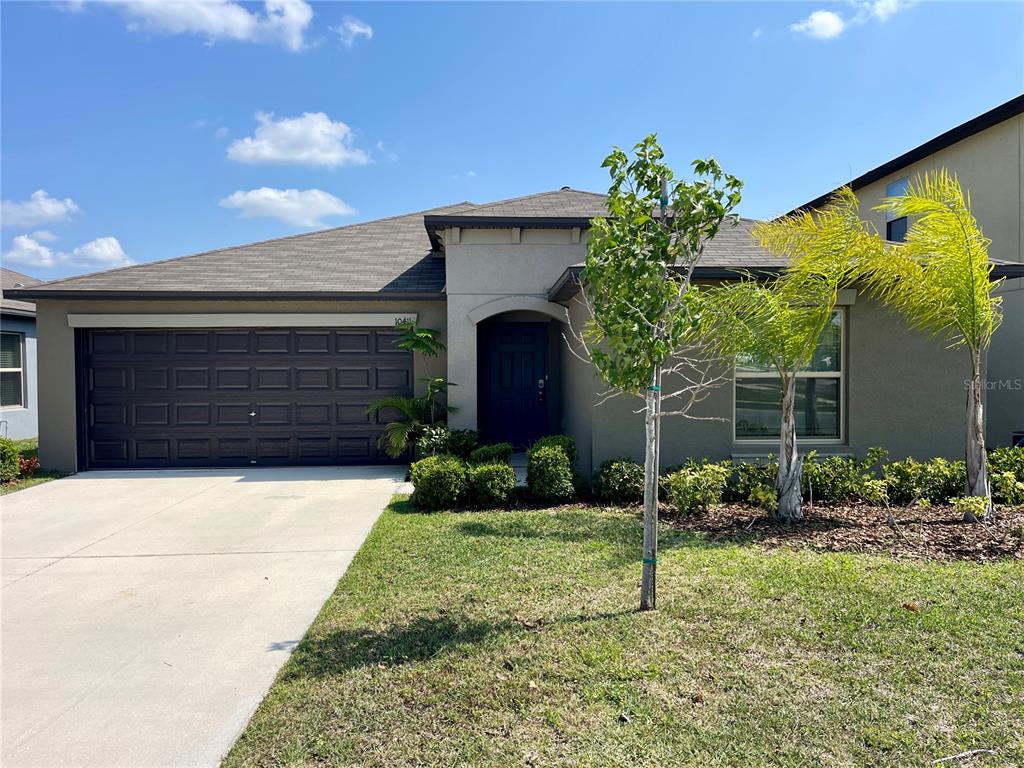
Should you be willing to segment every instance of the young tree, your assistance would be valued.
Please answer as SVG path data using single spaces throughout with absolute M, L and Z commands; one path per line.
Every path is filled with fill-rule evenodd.
M 663 399 L 677 398 L 679 404 L 672 413 L 686 415 L 690 407 L 701 400 L 715 379 L 696 357 L 685 352 L 698 316 L 699 297 L 691 282 L 694 269 L 706 245 L 739 202 L 742 182 L 722 171 L 715 159 L 693 161 L 696 181 L 676 180 L 653 133 L 634 147 L 632 159 L 617 146 L 601 166 L 608 168 L 612 181 L 608 195 L 608 217 L 592 220 L 581 294 L 591 315 L 586 330 L 578 336 L 601 379 L 615 392 L 644 396 L 645 464 L 643 569 L 640 606 L 643 610 L 656 608 L 657 518 L 660 422 Z M 679 390 L 662 396 L 662 382 L 667 375 L 680 384 Z
M 988 249 L 989 243 L 971 212 L 969 195 L 965 196 L 956 177 L 945 169 L 919 177 L 910 183 L 904 195 L 887 198 L 878 208 L 898 217 L 914 217 L 904 242 L 877 249 L 862 262 L 860 272 L 864 281 L 883 302 L 904 316 L 913 327 L 944 337 L 950 347 L 965 347 L 969 357 L 971 374 L 967 395 L 966 465 L 967 469 L 966 495 L 984 497 L 991 513 L 991 491 L 987 475 L 984 429 L 982 364 L 993 335 L 1002 320 L 1001 298 L 992 294 L 1000 282 L 992 282 Z M 970 522 L 978 519 L 970 511 L 965 516 Z
M 788 521 L 802 520 L 801 480 L 803 463 L 797 448 L 796 405 L 798 373 L 809 369 L 821 337 L 830 325 L 838 298 L 838 290 L 851 279 L 857 255 L 872 247 L 874 241 L 860 220 L 856 196 L 848 188 L 838 191 L 826 207 L 815 213 L 802 212 L 773 221 L 757 224 L 753 237 L 771 253 L 786 257 L 790 264 L 780 277 L 766 282 L 749 277 L 706 291 L 701 331 L 711 349 L 735 362 L 776 371 L 779 377 L 781 415 L 776 518 Z

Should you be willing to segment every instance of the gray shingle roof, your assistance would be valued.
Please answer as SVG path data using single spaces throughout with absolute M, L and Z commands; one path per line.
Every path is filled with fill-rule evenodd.
M 5 268 L 0 267 L 0 314 L 10 314 L 28 316 L 35 316 L 35 307 L 34 303 L 12 299 L 4 298 L 4 292 L 19 287 L 27 288 L 37 286 L 43 282 L 39 279 Z
M 607 215 L 606 195 L 567 188 L 561 189 L 474 206 L 470 211 L 450 212 L 464 218 L 512 217 L 519 218 L 583 218 L 587 219 Z
M 235 294 L 281 296 L 390 294 L 441 295 L 445 281 L 444 260 L 431 255 L 431 244 L 423 225 L 424 214 L 464 211 L 473 204 L 462 203 L 333 229 L 221 249 L 48 282 L 31 290 L 32 297 L 41 298 L 67 293 L 98 294 L 113 293 L 144 297 Z
M 62 296 L 150 298 L 244 296 L 292 298 L 381 295 L 390 296 L 442 296 L 445 283 L 445 261 L 432 254 L 429 230 L 445 226 L 445 221 L 459 220 L 462 226 L 485 226 L 500 221 L 520 220 L 527 226 L 584 226 L 593 217 L 606 215 L 605 195 L 569 189 L 563 189 L 482 205 L 463 203 L 323 231 L 221 249 L 45 283 L 22 293 L 20 297 L 41 298 Z M 743 219 L 737 227 L 724 227 L 708 248 L 701 263 L 704 268 L 778 268 L 785 262 L 755 245 L 751 238 L 752 221 Z

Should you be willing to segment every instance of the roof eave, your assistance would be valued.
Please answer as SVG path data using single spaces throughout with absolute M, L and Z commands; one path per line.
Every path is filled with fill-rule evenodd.
M 85 289 L 63 290 L 53 289 L 45 290 L 19 289 L 16 296 L 21 300 L 30 299 L 34 301 L 49 300 L 118 300 L 133 301 L 156 300 L 273 300 L 307 301 L 328 300 L 370 301 L 377 300 L 446 300 L 443 290 L 429 292 L 419 291 L 342 292 L 334 291 L 148 291 L 126 290 L 91 290 Z
M 1018 115 L 1024 114 L 1024 93 L 986 112 L 959 125 L 883 164 L 853 179 L 845 185 L 856 191 L 926 157 Z M 838 187 L 794 209 L 790 213 L 794 213 L 823 206 L 840 187 Z
M 778 276 L 782 271 L 782 267 L 767 265 L 760 266 L 738 266 L 732 267 L 710 266 L 697 266 L 694 270 L 693 278 L 704 280 L 739 280 L 747 276 L 768 278 Z M 554 302 L 564 302 L 570 300 L 580 289 L 583 266 L 575 265 L 566 269 L 548 292 L 548 300 Z
M 697 266 L 694 271 L 694 278 L 705 280 L 738 280 L 748 276 L 766 278 L 775 277 L 783 272 L 783 267 L 766 265 L 757 267 L 740 266 L 728 267 Z M 570 300 L 580 290 L 583 267 L 576 265 L 566 269 L 548 292 L 548 301 L 563 303 Z M 996 263 L 990 273 L 993 280 L 1003 279 L 1024 278 L 1024 264 L 1008 263 Z

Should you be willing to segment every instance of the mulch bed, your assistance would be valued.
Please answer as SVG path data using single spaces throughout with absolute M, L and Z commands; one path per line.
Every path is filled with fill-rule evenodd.
M 772 520 L 762 509 L 744 504 L 727 504 L 702 514 L 690 516 L 665 515 L 666 522 L 673 527 L 706 534 L 710 539 L 752 542 L 770 548 L 786 546 L 805 547 L 821 551 L 842 551 L 881 554 L 913 559 L 958 560 L 985 562 L 1004 559 L 1024 559 L 1024 507 L 998 508 L 992 520 L 978 524 L 964 523 L 961 515 L 948 506 L 892 508 L 895 525 L 889 523 L 886 508 L 863 505 L 804 507 L 804 522 L 789 525 Z

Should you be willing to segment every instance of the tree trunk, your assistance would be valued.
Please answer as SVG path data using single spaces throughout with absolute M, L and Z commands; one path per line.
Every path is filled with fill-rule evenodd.
M 658 493 L 658 432 L 657 425 L 661 394 L 660 389 L 660 371 L 656 371 L 652 378 L 652 383 L 645 395 L 645 461 L 643 559 L 640 604 L 640 610 L 652 610 L 656 608 L 656 569 L 658 542 L 657 537 Z
M 972 374 L 967 397 L 966 464 L 967 475 L 965 495 L 985 497 L 987 501 L 986 516 L 992 512 L 991 491 L 987 475 L 987 465 L 984 430 L 983 399 L 983 383 L 981 373 L 981 364 L 980 351 L 972 350 L 971 355 Z M 965 520 L 969 522 L 978 522 L 978 518 L 969 510 L 965 515 Z
M 783 377 L 782 420 L 780 434 L 780 449 L 777 479 L 778 507 L 775 517 L 786 522 L 803 520 L 801 489 L 802 461 L 798 455 L 797 446 L 795 412 L 796 376 Z

